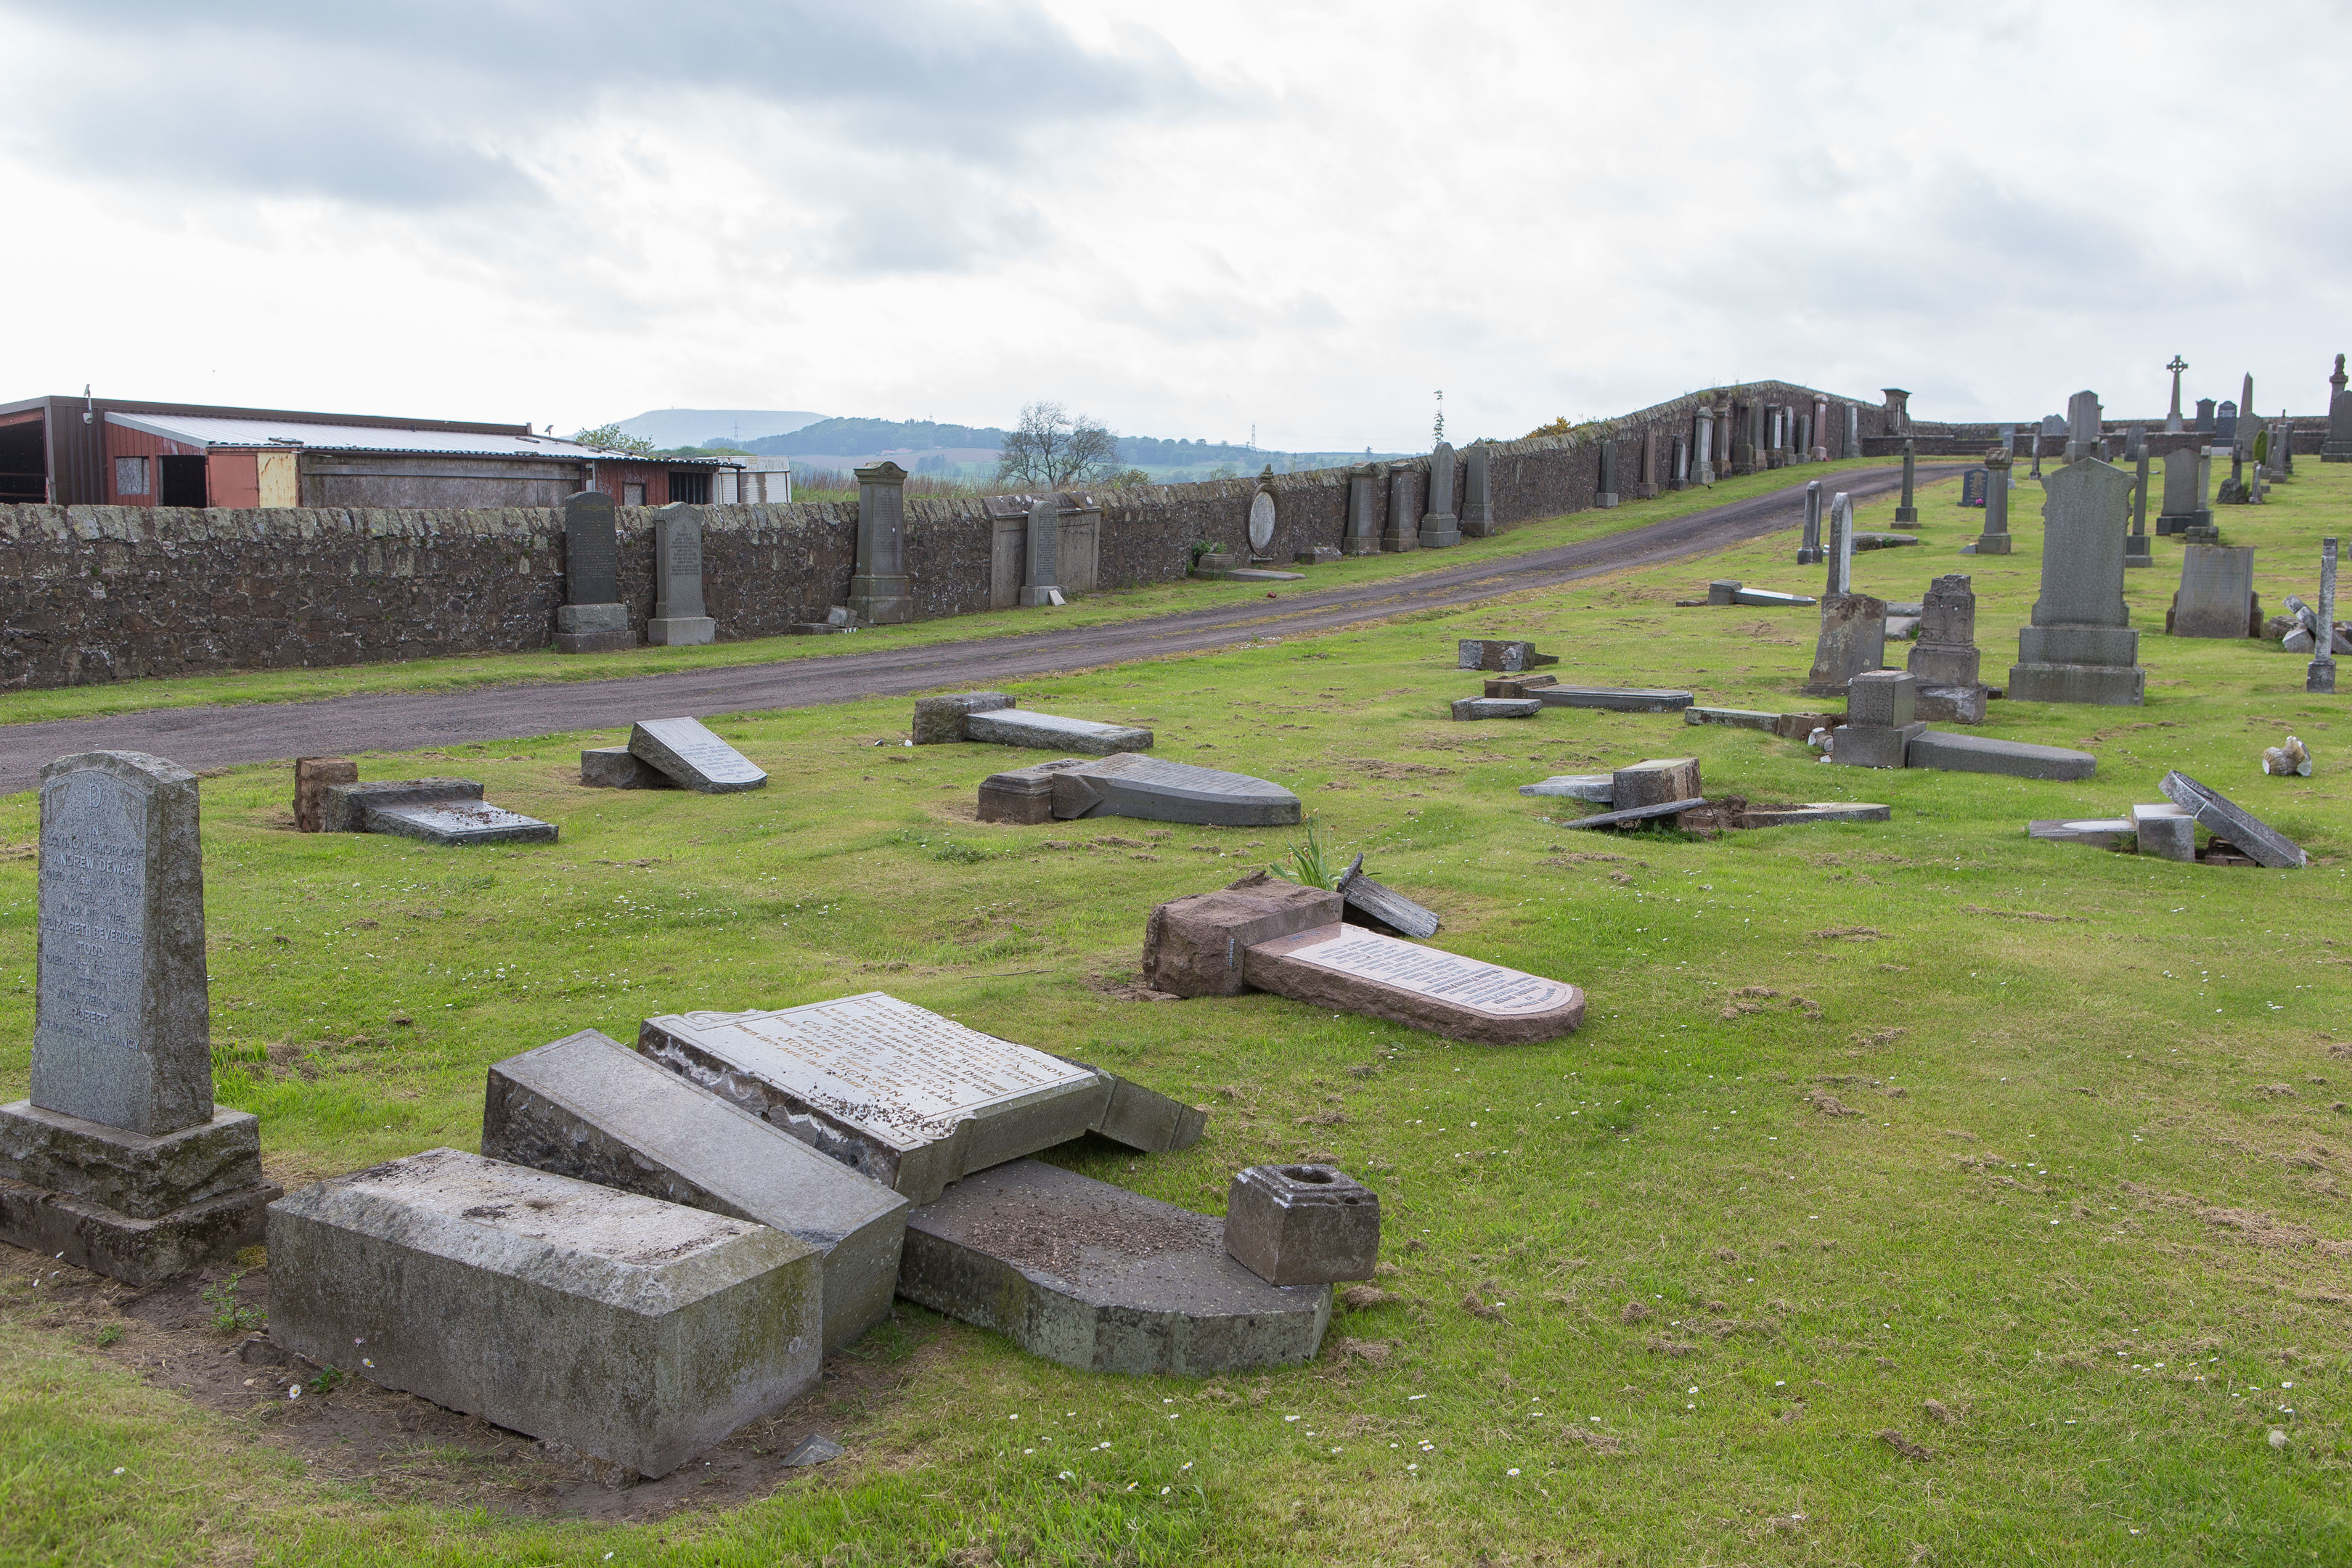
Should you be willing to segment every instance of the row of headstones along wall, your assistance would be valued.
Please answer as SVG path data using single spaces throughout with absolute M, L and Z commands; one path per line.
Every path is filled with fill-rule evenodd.
M 114 679 L 540 649 L 550 646 L 564 595 L 562 514 L 556 509 L 446 510 L 172 509 L 0 505 L 0 688 L 45 688 Z M 846 602 L 857 549 L 855 503 L 704 508 L 704 599 L 722 641 L 778 635 Z M 1702 404 L 1727 414 L 1734 400 L 1810 408 L 1821 398 L 1841 433 L 1852 405 L 1863 437 L 1884 429 L 1885 407 L 1779 382 L 1685 396 L 1568 436 L 1533 437 L 1488 447 L 1495 521 L 1503 526 L 1592 507 L 1603 440 L 1614 440 L 1619 489 L 1638 495 L 1645 438 L 1655 437 L 1655 479 L 1666 489 L 1675 437 L 1692 437 Z M 1246 519 L 1261 481 L 1249 478 L 1074 494 L 1070 505 L 1101 512 L 1093 585 L 1107 590 L 1182 578 L 1198 542 L 1246 550 Z M 915 617 L 927 619 L 990 609 L 994 555 L 1008 501 L 908 497 L 905 549 Z M 1340 544 L 1346 527 L 1349 468 L 1274 476 L 1276 526 L 1265 554 L 1286 563 L 1301 548 Z M 619 590 L 639 637 L 655 606 L 652 510 L 620 511 Z M 1427 458 L 1383 466 L 1407 469 L 1415 521 L 1426 501 Z M 1384 474 L 1375 490 L 1381 532 L 1394 490 Z

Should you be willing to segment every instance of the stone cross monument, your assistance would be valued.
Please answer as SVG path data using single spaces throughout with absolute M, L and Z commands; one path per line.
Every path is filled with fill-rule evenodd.
M 2172 375 L 2172 383 L 2170 405 L 2165 427 L 2166 433 L 2179 433 L 2184 429 L 2181 399 L 2181 375 L 2189 366 L 2187 362 L 2177 353 L 2173 361 L 2165 367 Z

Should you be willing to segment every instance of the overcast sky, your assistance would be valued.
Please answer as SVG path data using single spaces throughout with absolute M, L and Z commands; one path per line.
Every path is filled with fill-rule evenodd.
M 668 4 L 114 2 L 0 4 L 11 87 L 0 100 L 0 185 L 9 199 L 7 398 L 94 387 L 105 395 L 584 426 L 663 406 L 755 407 L 1009 425 L 1025 400 L 1055 398 L 1130 433 L 1324 449 L 1425 445 L 1437 388 L 1457 440 L 1633 409 L 1701 386 L 1769 375 L 1866 397 L 1902 384 L 1923 419 L 2038 416 L 2087 385 L 2117 415 L 2162 413 L 2172 354 L 2190 362 L 2188 395 L 2233 396 L 2251 370 L 2260 408 L 2324 412 L 2331 356 L 2352 344 L 2351 7 L 2336 4 L 1620 5 L 1114 4 L 673 0 Z

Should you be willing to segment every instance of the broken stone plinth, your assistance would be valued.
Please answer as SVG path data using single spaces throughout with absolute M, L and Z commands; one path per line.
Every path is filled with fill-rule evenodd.
M 2096 757 L 2084 752 L 1971 734 L 1956 734 L 1927 729 L 1910 742 L 1905 761 L 1907 767 L 1977 773 L 2048 780 L 2081 780 L 2095 775 Z
M 1141 1375 L 1200 1376 L 1306 1363 L 1315 1356 L 1330 1317 L 1329 1285 L 1271 1286 L 1227 1254 L 1220 1221 L 1033 1160 L 1021 1160 L 973 1174 L 909 1216 L 898 1292 L 922 1307 L 1000 1333 L 1029 1353 L 1084 1371 Z
M 818 1382 L 822 1336 L 820 1258 L 815 1249 L 773 1228 L 447 1149 L 436 1149 L 317 1184 L 270 1205 L 271 1342 L 321 1363 L 653 1478 L 667 1474 L 748 1422 L 775 1415 Z
M 636 637 L 631 627 L 626 604 L 570 604 L 558 607 L 554 647 L 560 654 L 585 654 L 631 650 L 636 647 Z
M 1678 819 L 1683 812 L 1707 806 L 1711 804 L 1703 797 L 1692 797 L 1595 814 L 1573 821 L 1558 823 L 1559 826 L 1577 829 L 1615 828 L 1674 818 Z
M 1543 706 L 1597 710 L 1629 712 L 1661 712 L 1683 710 L 1693 704 L 1694 692 L 1669 689 L 1617 689 L 1576 687 L 1554 684 L 1530 692 Z
M 332 785 L 358 783 L 357 764 L 348 759 L 337 757 L 314 757 L 297 759 L 293 808 L 297 830 L 305 833 L 321 832 L 327 789 Z
M 1003 693 L 983 691 L 918 699 L 915 704 L 911 739 L 915 745 L 961 742 L 966 739 L 965 721 L 971 714 L 1013 708 L 1014 700 Z
M 215 1107 L 213 1091 L 197 779 L 184 768 L 144 752 L 95 752 L 60 758 L 41 769 L 36 987 L 29 1098 L 0 1108 L 0 1240 L 142 1286 L 233 1254 L 261 1237 L 265 1206 L 281 1194 L 261 1173 L 256 1118 Z
M 828 1353 L 852 1342 L 890 1313 L 908 1203 L 905 1197 L 818 1152 L 782 1131 L 594 1030 L 586 1030 L 496 1064 L 488 1069 L 480 1152 L 491 1158 L 770 1226 L 815 1248 L 822 1258 L 824 1350 Z
M 994 773 L 982 780 L 978 789 L 976 816 L 978 821 L 1024 825 L 1043 824 L 1054 819 L 1053 777 L 1059 772 L 1088 766 L 1091 759 L 1066 758 Z
M 1643 761 L 1612 772 L 1610 802 L 1619 809 L 1636 808 L 1701 796 L 1700 770 L 1696 758 L 1684 757 Z
M 1831 761 L 1836 764 L 1887 768 L 1904 768 L 1909 743 L 1927 729 L 1926 722 L 1915 719 L 1916 681 L 1911 672 L 1879 669 L 1858 674 L 1848 683 L 1849 705 L 1845 723 L 1832 730 Z
M 553 825 L 486 803 L 479 781 L 439 778 L 329 785 L 322 818 L 322 831 L 374 833 L 406 837 L 442 846 L 555 842 L 559 835 Z
M 583 749 L 580 755 L 581 783 L 583 786 L 625 789 L 665 789 L 681 787 L 670 776 L 634 754 L 626 746 Z
M 1223 1242 L 1229 1254 L 1270 1285 L 1307 1286 L 1372 1278 L 1379 1258 L 1380 1211 L 1378 1194 L 1328 1164 L 1257 1165 L 1236 1173 L 1229 1185 Z
M 1843 696 L 1853 677 L 1880 668 L 1884 663 L 1886 609 L 1885 601 L 1869 595 L 1850 593 L 1832 595 L 1824 601 L 1815 658 L 1802 690 L 1811 696 Z
M 2186 808 L 2174 803 L 2135 805 L 2130 813 L 2139 854 L 2178 861 L 2192 862 L 2196 859 L 2195 818 Z
M 882 993 L 873 992 L 782 1010 L 672 1015 L 644 1021 L 637 1047 L 641 1053 L 916 1203 L 927 1203 L 965 1174 L 1097 1131 L 1112 1138 L 1198 1135 L 1198 1123 L 1142 1111 L 1112 1075 L 982 1033 Z M 1178 1146 L 1153 1142 L 1149 1152 Z
M 632 726 L 628 752 L 682 787 L 704 794 L 737 793 L 766 787 L 768 774 L 697 720 L 689 717 L 640 721 Z
M 1501 672 L 1523 671 L 1559 662 L 1557 657 L 1539 654 L 1531 642 L 1497 639 L 1459 639 L 1457 646 L 1457 668 Z
M 2020 630 L 2019 662 L 2011 668 L 2006 691 L 2011 700 L 2137 706 L 2144 701 L 2145 672 L 2137 666 L 2137 631 L 2131 629 L 2123 594 L 2126 510 L 2133 483 L 2132 477 L 2094 457 L 2061 467 L 2046 479 L 2041 587 L 2030 625 Z
M 1707 707 L 1695 705 L 1682 710 L 1685 724 L 1706 724 L 1772 731 L 1780 715 L 1770 711 Z
M 1542 689 L 1559 685 L 1557 676 L 1521 673 L 1491 678 L 1483 682 L 1482 695 L 1488 698 L 1516 698 L 1536 696 Z
M 2225 839 L 2260 865 L 2274 868 L 2299 868 L 2308 865 L 2308 857 L 2301 847 L 2217 793 L 2187 775 L 2175 771 L 2168 773 L 2159 784 L 2159 790 L 2169 800 L 2188 810 L 2212 836 Z
M 1533 719 L 1540 713 L 1543 704 L 1535 697 L 1515 698 L 1468 697 L 1452 700 L 1449 716 L 1455 721 L 1472 721 L 1494 720 Z
M 1907 669 L 1917 679 L 1915 716 L 1930 723 L 1981 723 L 1987 715 L 1988 691 L 1980 678 L 1980 651 L 1973 641 L 1975 601 L 1969 575 L 1955 574 L 1936 577 L 1921 603 L 1917 638 L 1906 656 Z
M 1256 942 L 1328 926 L 1344 920 L 1344 900 L 1335 891 L 1254 878 L 1238 886 L 1170 901 L 1155 908 L 1147 922 L 1141 973 L 1147 986 L 1179 996 L 1238 995 L 1249 988 L 1243 973 L 1242 950 Z
M 1202 826 L 1295 826 L 1301 821 L 1301 805 L 1296 794 L 1267 780 L 1126 752 L 1053 772 L 1049 783 L 1053 816 L 1065 820 L 1115 816 Z

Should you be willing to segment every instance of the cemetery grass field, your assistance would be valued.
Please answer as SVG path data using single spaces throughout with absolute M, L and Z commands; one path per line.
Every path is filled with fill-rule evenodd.
M 1445 917 L 1441 945 L 1585 985 L 1591 1010 L 1579 1034 L 1534 1047 L 1468 1046 L 1274 998 L 1129 1000 L 1147 910 L 1264 866 L 1297 834 L 1107 821 L 1016 828 L 971 820 L 979 779 L 1041 755 L 967 745 L 905 749 L 906 700 L 712 720 L 774 780 L 751 795 L 582 790 L 575 753 L 626 730 L 361 760 L 363 777 L 459 773 L 563 830 L 556 846 L 464 851 L 292 832 L 286 768 L 232 769 L 204 783 L 214 1030 L 221 1100 L 261 1116 L 265 1161 L 288 1186 L 441 1144 L 475 1148 L 488 1063 L 589 1026 L 625 1039 L 659 1011 L 778 1006 L 877 987 L 1002 1036 L 1100 1064 L 1213 1109 L 1204 1142 L 1174 1156 L 1076 1144 L 1051 1159 L 1209 1213 L 1243 1164 L 1328 1154 L 1381 1192 L 1386 1267 L 1305 1368 L 1197 1382 L 1081 1375 L 910 1307 L 861 1353 L 883 1368 L 823 1418 L 850 1452 L 745 1504 L 631 1523 L 542 1516 L 499 1481 L 404 1491 L 301 1436 L 323 1413 L 274 1397 L 223 1412 L 150 1384 L 100 1308 L 64 1311 L 20 1253 L 0 1275 L 0 1560 L 66 1563 L 2284 1563 L 2351 1561 L 2352 1007 L 2345 700 L 2303 693 L 2304 658 L 2257 642 L 2168 640 L 2159 631 L 2181 552 L 2168 538 L 2127 584 L 2149 683 L 2144 710 L 1994 705 L 1989 733 L 2095 751 L 2099 775 L 2081 784 L 1820 766 L 1799 743 L 1655 716 L 1550 710 L 1530 722 L 1448 723 L 1457 635 L 1532 636 L 1575 683 L 1690 687 L 1716 705 L 1800 710 L 1817 611 L 1671 607 L 1715 576 L 1817 593 L 1789 533 L 1718 556 L 1444 614 L 1013 687 L 1024 707 L 1151 724 L 1162 756 L 1261 773 L 1295 788 L 1349 854 Z M 1574 804 L 1515 793 L 1545 775 L 1696 752 L 1711 795 L 1886 801 L 1895 820 L 1687 838 L 1565 831 Z M 2120 815 L 2176 766 L 2303 842 L 2315 863 L 2301 872 L 2188 866 L 2024 838 L 2028 818 Z M 1957 558 L 1979 524 L 1948 483 L 1922 489 L 1923 547 L 1857 556 L 1858 590 L 1915 601 L 1938 572 L 1973 572 L 1987 679 L 2002 679 L 2036 589 L 2040 496 L 2019 490 L 2012 558 Z M 2228 542 L 2258 544 L 2264 607 L 2315 591 L 2317 537 L 2352 520 L 2352 468 L 2306 461 L 2269 507 L 2221 512 Z M 25 1092 L 32 1019 L 37 804 L 0 800 L 0 1095 Z M 2312 779 L 2264 779 L 2258 752 L 2294 731 L 2312 746 Z M 284 679 L 427 679 L 424 666 Z
M 1265 584 L 1184 579 L 1087 595 L 1051 611 L 1008 610 L 937 619 L 847 637 L 777 637 L 684 647 L 642 647 L 624 653 L 563 656 L 548 649 L 521 654 L 443 657 L 403 662 L 153 679 L 0 694 L 0 723 L 20 723 L 198 705 L 300 700 L 367 692 L 422 692 L 524 682 L 597 680 L 690 669 L 749 666 L 981 637 L 1088 627 L 1266 597 Z M 1297 584 L 1276 585 L 1282 594 L 1354 585 L 1492 561 L 1598 538 L 1819 479 L 1832 490 L 1836 472 L 1888 468 L 1885 458 L 1759 474 L 1604 510 L 1594 510 L 1518 525 L 1492 539 L 1468 540 L 1452 550 L 1352 557 L 1318 567 Z

